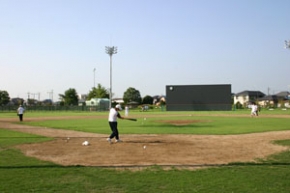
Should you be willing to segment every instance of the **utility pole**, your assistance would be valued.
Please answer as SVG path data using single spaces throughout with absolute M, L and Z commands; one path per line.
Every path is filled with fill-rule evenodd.
M 35 93 L 31 93 L 29 94 L 33 95 L 33 99 L 35 99 Z
M 29 101 L 30 97 L 30 92 L 26 93 L 28 94 L 27 105 L 29 105 L 30 99 Z
M 115 46 L 111 47 L 107 46 L 105 48 L 106 52 L 110 57 L 110 90 L 109 97 L 110 95 L 109 109 L 111 109 L 112 105 L 112 58 L 113 54 L 117 54 L 117 47 L 113 47 Z

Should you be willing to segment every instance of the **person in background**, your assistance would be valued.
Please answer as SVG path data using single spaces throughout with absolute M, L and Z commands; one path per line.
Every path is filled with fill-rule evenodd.
M 257 115 L 258 111 L 258 105 L 257 107 L 256 103 L 252 103 L 251 108 L 251 117 L 256 116 L 258 116 L 258 113 Z
M 19 120 L 22 121 L 23 121 L 23 115 L 25 110 L 22 106 L 21 104 L 17 110 L 17 115 L 19 116 Z
M 129 114 L 129 107 L 127 106 L 125 106 L 125 116 L 127 117 Z

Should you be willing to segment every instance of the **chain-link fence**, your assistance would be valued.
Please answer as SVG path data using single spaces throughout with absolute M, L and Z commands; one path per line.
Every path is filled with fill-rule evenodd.
M 24 106 L 26 112 L 27 111 L 106 111 L 109 109 L 103 108 L 105 107 L 93 106 Z M 3 112 L 8 112 L 17 111 L 18 106 L 0 106 L 0 111 Z

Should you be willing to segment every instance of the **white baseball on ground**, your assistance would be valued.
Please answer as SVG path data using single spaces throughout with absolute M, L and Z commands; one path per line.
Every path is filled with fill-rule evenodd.
M 81 144 L 84 146 L 90 145 L 89 144 L 89 142 L 87 141 L 85 141 Z

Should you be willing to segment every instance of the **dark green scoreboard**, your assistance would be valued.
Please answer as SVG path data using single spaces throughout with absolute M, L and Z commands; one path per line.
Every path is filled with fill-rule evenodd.
M 231 104 L 232 104 L 231 93 L 231 85 L 227 84 L 221 85 L 170 85 L 166 86 L 166 107 L 167 111 L 206 111 L 210 110 L 217 111 L 227 111 L 232 109 Z

